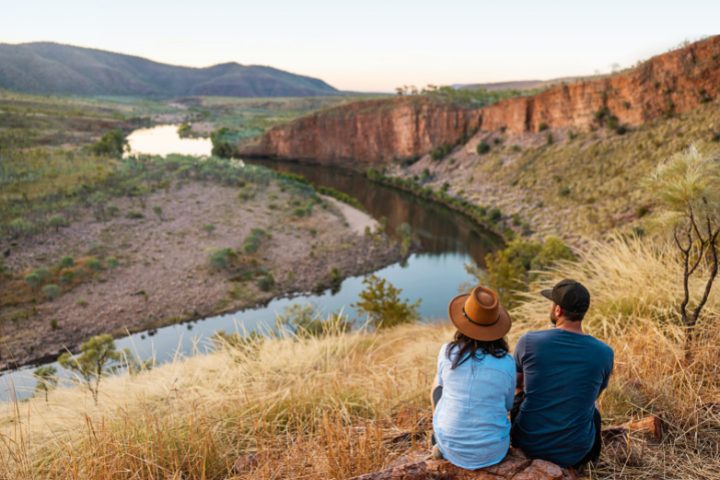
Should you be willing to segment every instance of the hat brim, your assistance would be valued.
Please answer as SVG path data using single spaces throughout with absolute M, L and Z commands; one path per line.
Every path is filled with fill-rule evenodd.
M 552 294 L 552 289 L 541 290 L 540 294 L 547 299 L 553 301 Z
M 509 332 L 512 323 L 511 318 L 506 310 L 501 305 L 499 308 L 499 317 L 497 322 L 490 326 L 483 326 L 472 323 L 467 319 L 463 313 L 464 303 L 470 294 L 462 294 L 453 298 L 450 302 L 448 307 L 450 320 L 459 331 L 465 335 L 473 339 L 483 341 L 494 341 L 502 338 Z

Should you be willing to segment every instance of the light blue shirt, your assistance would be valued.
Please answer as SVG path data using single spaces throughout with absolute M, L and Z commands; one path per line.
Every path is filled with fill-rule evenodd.
M 503 460 L 510 445 L 510 423 L 507 412 L 512 408 L 516 381 L 516 367 L 512 356 L 508 354 L 501 358 L 478 354 L 478 358 L 470 358 L 452 370 L 452 361 L 457 353 L 457 349 L 452 350 L 450 359 L 446 356 L 447 343 L 440 348 L 437 364 L 437 383 L 443 387 L 442 396 L 437 405 L 433 417 L 433 426 L 436 442 L 444 458 L 459 467 L 472 470 L 494 465 Z

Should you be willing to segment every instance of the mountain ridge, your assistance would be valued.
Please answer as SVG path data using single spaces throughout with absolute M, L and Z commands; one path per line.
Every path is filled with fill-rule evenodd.
M 190 67 L 167 64 L 137 56 L 92 48 L 80 47 L 52 42 L 33 42 L 18 44 L 0 43 L 0 88 L 26 93 L 45 94 L 169 96 L 198 95 L 252 97 L 311 96 L 342 95 L 340 91 L 318 78 L 295 74 L 266 65 L 245 65 L 235 62 L 226 62 L 206 67 Z

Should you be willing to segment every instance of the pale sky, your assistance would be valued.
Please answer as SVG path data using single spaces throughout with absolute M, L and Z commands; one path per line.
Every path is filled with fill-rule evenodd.
M 0 0 L 0 42 L 52 41 L 142 56 L 161 62 L 191 66 L 206 66 L 230 61 L 268 65 L 296 73 L 318 77 L 339 89 L 362 91 L 391 91 L 399 85 L 474 83 L 530 79 L 541 79 L 606 72 L 616 63 L 624 67 L 689 40 L 717 33 L 720 16 L 720 1 L 674 0 L 573 0 L 550 1 L 528 0 L 445 0 L 441 1 L 371 0 L 356 1 L 328 0 L 115 0 Z

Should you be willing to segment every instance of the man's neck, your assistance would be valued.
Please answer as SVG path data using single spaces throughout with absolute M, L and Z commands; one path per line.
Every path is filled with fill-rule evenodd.
M 584 334 L 581 321 L 571 321 L 567 320 L 559 319 L 556 325 L 556 328 L 567 331 L 571 333 Z

